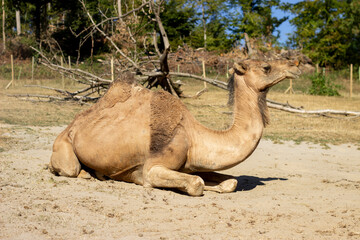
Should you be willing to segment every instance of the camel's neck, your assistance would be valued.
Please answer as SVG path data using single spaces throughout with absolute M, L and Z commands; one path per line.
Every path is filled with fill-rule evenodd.
M 257 93 L 242 82 L 238 82 L 233 83 L 235 84 L 234 95 L 234 119 L 232 127 L 228 131 L 237 135 L 243 136 L 250 132 L 255 131 L 260 132 L 260 138 L 264 127 L 268 121 L 267 112 L 266 97 L 266 93 Z
M 198 131 L 199 134 L 194 134 L 195 139 L 194 149 L 190 153 L 191 158 L 197 158 L 198 171 L 217 170 L 227 169 L 234 166 L 246 159 L 256 148 L 262 135 L 263 130 L 266 119 L 266 114 L 262 111 L 267 111 L 266 107 L 261 105 L 261 97 L 256 93 L 247 87 L 244 82 L 240 82 L 241 86 L 235 86 L 234 99 L 235 97 L 234 110 L 234 119 L 232 127 L 224 131 L 214 131 L 202 129 L 204 131 Z

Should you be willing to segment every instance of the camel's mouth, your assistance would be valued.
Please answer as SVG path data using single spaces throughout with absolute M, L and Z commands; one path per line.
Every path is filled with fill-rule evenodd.
M 297 71 L 285 70 L 285 75 L 286 77 L 284 78 L 294 79 L 299 77 L 301 73 L 302 72 L 298 69 L 295 70 Z
M 299 77 L 301 73 L 302 72 L 298 69 L 294 70 L 296 71 L 289 70 L 285 70 L 281 76 L 282 77 L 280 77 L 267 86 L 267 88 L 271 87 L 277 84 L 286 79 L 294 79 Z M 263 88 L 262 90 L 264 90 Z

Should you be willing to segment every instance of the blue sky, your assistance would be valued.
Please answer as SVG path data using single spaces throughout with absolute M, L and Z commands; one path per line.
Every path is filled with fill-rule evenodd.
M 294 15 L 289 14 L 291 13 L 286 13 L 278 9 L 274 8 L 273 11 L 274 16 L 278 17 L 276 18 L 281 18 L 284 16 L 290 16 L 288 20 L 281 24 L 278 29 L 280 32 L 280 37 L 279 41 L 280 43 L 284 43 L 286 42 L 288 38 L 288 34 L 292 33 L 295 29 L 294 27 L 290 25 L 289 21 Z M 295 3 L 300 2 L 300 0 L 281 0 L 282 3 Z

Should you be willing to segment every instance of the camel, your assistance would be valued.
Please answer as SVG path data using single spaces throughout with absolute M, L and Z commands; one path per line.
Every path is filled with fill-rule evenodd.
M 84 168 L 88 171 L 94 171 L 100 179 L 105 177 L 115 180 L 130 182 L 146 187 L 167 188 L 177 189 L 186 193 L 191 196 L 201 196 L 205 190 L 226 193 L 235 191 L 237 186 L 237 180 L 232 176 L 214 172 L 228 169 L 242 162 L 250 156 L 256 148 L 262 136 L 263 130 L 269 120 L 266 102 L 266 95 L 270 87 L 287 78 L 295 78 L 301 73 L 294 62 L 278 60 L 267 62 L 256 60 L 244 60 L 233 65 L 229 86 L 233 86 L 234 108 L 233 125 L 226 130 L 212 130 L 200 124 L 178 98 L 164 91 L 152 91 L 129 81 L 118 81 L 114 83 L 100 100 L 86 111 L 77 115 L 73 121 L 55 140 L 49 167 L 53 174 L 70 177 L 80 177 L 87 173 Z

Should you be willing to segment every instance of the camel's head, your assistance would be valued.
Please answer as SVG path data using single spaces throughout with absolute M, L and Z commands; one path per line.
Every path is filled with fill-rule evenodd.
M 248 87 L 250 87 L 257 92 L 262 92 L 266 91 L 271 87 L 278 83 L 287 78 L 295 78 L 299 76 L 301 72 L 298 68 L 298 62 L 291 61 L 285 60 L 275 60 L 266 62 L 258 60 L 253 60 L 245 60 L 235 64 L 232 70 L 234 74 L 235 82 L 237 77 L 245 82 Z

